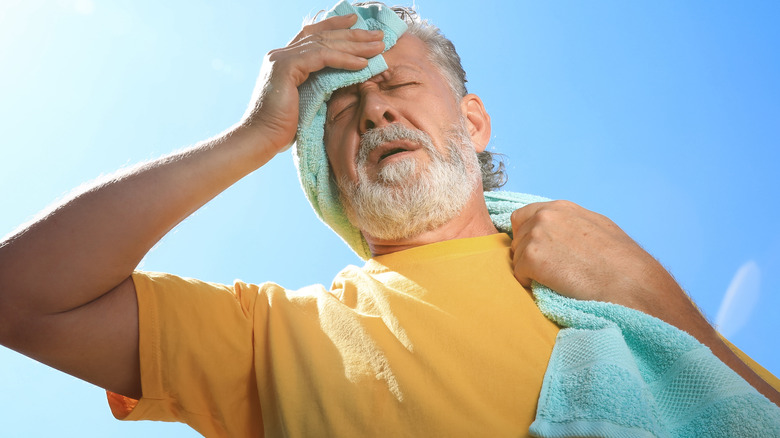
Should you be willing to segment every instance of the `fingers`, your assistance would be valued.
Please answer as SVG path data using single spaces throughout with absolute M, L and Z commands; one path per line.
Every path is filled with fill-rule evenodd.
M 576 210 L 585 210 L 577 205 L 567 201 L 549 201 L 529 204 L 513 212 L 511 216 L 513 235 L 511 246 L 512 262 L 514 275 L 524 287 L 530 288 L 532 281 L 547 269 L 548 259 L 551 248 L 556 239 L 553 233 L 558 233 L 562 225 L 571 223 L 572 213 Z
M 528 268 L 529 264 L 523 260 L 526 255 L 529 237 L 530 224 L 531 220 L 536 213 L 541 208 L 543 203 L 534 203 L 525 206 L 513 212 L 511 216 L 511 221 L 513 233 L 513 239 L 511 243 L 512 264 L 514 276 L 523 287 L 530 289 L 532 281 L 531 274 Z
M 369 58 L 381 54 L 385 46 L 381 41 L 357 42 L 338 40 L 314 39 L 305 40 L 294 46 L 269 52 L 268 60 L 279 65 L 278 69 L 287 73 L 283 75 L 294 81 L 295 86 L 299 86 L 312 73 L 327 67 L 338 69 L 358 70 L 367 66 Z
M 371 31 L 360 29 L 349 29 L 357 20 L 357 15 L 352 14 L 345 16 L 335 16 L 311 25 L 305 26 L 287 47 L 307 47 L 313 45 L 326 47 L 360 57 L 371 57 L 380 53 L 384 49 L 383 38 L 383 33 L 380 29 Z
M 349 28 L 357 19 L 354 14 L 350 16 L 333 17 L 305 27 L 293 40 L 288 46 L 268 52 L 268 60 L 278 65 L 275 69 L 281 72 L 297 86 L 304 82 L 309 74 L 327 67 L 338 69 L 357 70 L 367 67 L 368 59 L 382 53 L 384 49 L 383 34 L 380 30 L 371 31 Z
M 343 30 L 328 31 L 308 36 L 289 48 L 303 54 L 313 55 L 317 54 L 326 58 L 327 67 L 344 68 L 339 65 L 330 65 L 340 62 L 340 58 L 347 61 L 360 59 L 363 64 L 370 58 L 379 54 L 384 50 L 381 31 L 368 31 L 351 29 Z
M 515 277 L 521 285 L 527 289 L 530 289 L 532 284 L 532 280 L 522 268 L 524 266 L 520 260 L 516 252 L 513 257 L 513 273 Z
M 529 204 L 514 211 L 510 217 L 514 239 L 513 239 L 511 247 L 514 252 L 517 248 L 521 239 L 531 227 L 530 222 L 541 209 L 545 208 L 548 203 L 546 202 L 535 203 Z
M 539 239 L 532 235 L 540 233 L 534 230 L 527 220 L 519 229 L 515 231 L 511 249 L 513 272 L 517 280 L 526 288 L 530 288 L 534 276 L 535 268 L 537 268 L 539 260 L 542 255 L 540 251 Z
M 529 205 L 514 212 L 511 217 L 513 233 L 512 250 L 512 266 L 514 275 L 523 286 L 528 287 L 535 280 L 563 294 L 581 299 L 621 300 L 638 290 L 636 278 L 646 282 L 647 273 L 654 268 L 654 259 L 613 222 L 606 217 L 567 201 L 554 201 Z
M 315 23 L 304 26 L 301 30 L 288 44 L 288 46 L 294 44 L 309 35 L 321 32 L 340 29 L 348 29 L 357 22 L 357 14 L 348 14 L 350 15 L 337 16 L 331 17 Z
M 353 15 L 333 17 L 305 27 L 287 46 L 268 52 L 264 60 L 253 95 L 242 122 L 248 126 L 257 127 L 273 150 L 277 151 L 290 143 L 294 137 L 298 119 L 299 92 L 298 87 L 306 81 L 311 73 L 330 67 L 335 69 L 358 70 L 367 66 L 368 60 L 384 51 L 383 35 L 382 31 L 370 31 L 350 28 L 357 20 L 357 16 Z
M 381 41 L 383 37 L 382 31 L 378 30 L 349 29 L 354 25 L 357 20 L 357 15 L 352 14 L 345 16 L 337 16 L 306 26 L 288 43 L 287 47 L 295 46 L 306 41 L 311 41 L 313 37 L 318 39 L 339 40 L 337 39 L 347 40 L 355 42 L 362 42 Z
M 373 45 L 376 47 L 381 47 L 376 43 L 382 43 L 383 33 L 381 30 L 342 29 L 332 30 L 324 31 L 305 36 L 288 45 L 284 48 L 289 48 L 300 47 L 308 44 L 317 43 L 330 45 L 337 44 L 341 44 L 345 47 L 353 46 L 358 47 L 362 45 Z

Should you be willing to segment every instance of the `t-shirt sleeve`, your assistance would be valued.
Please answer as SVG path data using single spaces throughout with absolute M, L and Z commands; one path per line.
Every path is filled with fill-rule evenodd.
M 138 299 L 139 325 L 139 349 L 143 398 L 135 400 L 109 392 L 107 397 L 114 417 L 123 420 L 145 420 L 174 421 L 186 423 L 205 436 L 226 436 L 239 429 L 244 436 L 262 436 L 262 428 L 257 387 L 253 364 L 253 311 L 258 289 L 237 282 L 233 287 L 157 273 L 133 273 L 133 279 Z
M 746 364 L 760 377 L 777 391 L 780 391 L 780 379 L 779 379 L 759 364 L 721 335 L 720 337 L 729 348 Z

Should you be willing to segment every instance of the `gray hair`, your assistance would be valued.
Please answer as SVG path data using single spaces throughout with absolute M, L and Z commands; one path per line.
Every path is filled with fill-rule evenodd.
M 402 6 L 389 6 L 408 26 L 407 32 L 421 40 L 428 47 L 430 61 L 437 66 L 447 82 L 456 100 L 460 100 L 468 93 L 466 85 L 467 80 L 465 71 L 462 66 L 461 60 L 451 40 L 445 37 L 439 28 L 428 21 L 421 18 L 413 8 Z M 486 151 L 477 153 L 482 175 L 483 190 L 488 191 L 496 190 L 505 184 L 507 180 L 503 159 L 504 155 Z M 357 2 L 355 6 L 379 5 L 389 7 L 383 3 L 375 1 Z

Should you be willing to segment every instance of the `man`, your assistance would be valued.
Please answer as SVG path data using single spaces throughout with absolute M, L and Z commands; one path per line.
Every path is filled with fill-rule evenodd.
M 324 139 L 330 166 L 352 224 L 360 229 L 374 258 L 364 269 L 346 269 L 329 292 L 320 287 L 288 292 L 273 284 L 224 287 L 168 276 L 132 272 L 145 253 L 172 227 L 225 188 L 267 162 L 294 139 L 298 122 L 299 88 L 310 75 L 326 67 L 358 71 L 383 50 L 382 33 L 348 29 L 357 18 L 347 14 L 305 27 L 289 46 L 269 53 L 255 97 L 244 119 L 225 134 L 176 155 L 136 167 L 83 192 L 5 242 L 0 253 L 0 340 L 7 346 L 107 389 L 118 417 L 182 420 L 207 435 L 308 434 L 487 434 L 524 433 L 533 417 L 542 377 L 558 328 L 539 313 L 521 287 L 536 281 L 577 298 L 610 301 L 643 310 L 693 334 L 760 391 L 777 403 L 777 393 L 730 352 L 664 269 L 608 219 L 566 202 L 533 204 L 513 214 L 514 242 L 496 230 L 486 208 L 475 153 L 485 149 L 490 135 L 490 120 L 478 96 L 454 93 L 444 71 L 428 57 L 428 48 L 412 30 L 384 54 L 389 70 L 336 92 L 328 104 Z M 473 298 L 486 282 L 492 292 Z M 398 203 L 386 209 L 388 199 Z

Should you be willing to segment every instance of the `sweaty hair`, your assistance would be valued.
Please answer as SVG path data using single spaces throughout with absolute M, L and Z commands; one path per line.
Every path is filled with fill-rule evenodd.
M 445 37 L 439 28 L 428 21 L 421 18 L 413 8 L 402 6 L 389 6 L 408 26 L 407 33 L 419 38 L 428 48 L 430 62 L 437 66 L 447 82 L 454 96 L 458 101 L 468 93 L 466 85 L 467 80 L 465 71 L 462 66 L 460 57 L 457 52 L 452 41 Z M 503 155 L 485 150 L 477 154 L 481 169 L 483 190 L 488 191 L 496 190 L 505 184 L 507 180 L 504 163 L 502 159 Z M 375 1 L 356 2 L 355 6 L 379 5 L 389 7 L 383 3 Z

